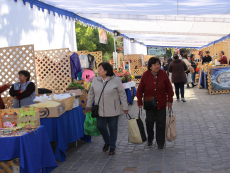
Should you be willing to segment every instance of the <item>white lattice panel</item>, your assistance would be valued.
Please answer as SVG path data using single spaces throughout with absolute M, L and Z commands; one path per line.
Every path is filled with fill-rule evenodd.
M 69 50 L 68 48 L 65 48 L 61 49 L 48 50 L 40 51 L 36 51 L 35 53 L 35 57 L 37 76 L 38 86 L 41 88 L 46 88 L 52 90 L 57 87 L 58 87 L 60 92 L 62 92 L 66 91 L 67 86 L 71 83 L 71 70 L 70 61 Z
M 34 55 L 34 45 L 25 45 L 23 46 L 18 46 L 10 47 L 0 48 L 0 65 L 1 63 L 0 70 L 0 86 L 11 81 L 12 83 L 19 82 L 18 76 L 18 72 L 21 70 L 25 70 L 29 71 L 31 76 L 30 81 L 34 82 L 36 86 L 37 83 L 36 78 L 35 58 Z M 9 95 L 8 91 L 3 93 L 2 92 L 2 97 L 9 97 Z

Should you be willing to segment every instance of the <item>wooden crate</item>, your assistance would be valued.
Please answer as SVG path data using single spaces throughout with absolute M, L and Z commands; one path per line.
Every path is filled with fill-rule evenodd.
M 21 46 L 17 46 L 11 47 L 0 48 L 0 65 L 1 63 L 0 72 L 0 86 L 1 86 L 6 83 L 11 81 L 12 83 L 19 82 L 18 76 L 18 72 L 22 70 L 26 70 L 30 72 L 31 78 L 30 76 L 30 81 L 34 82 L 36 87 L 37 85 L 36 72 L 35 62 L 34 49 L 34 45 L 25 45 Z M 9 93 L 10 92 L 6 91 L 0 95 L 3 97 L 9 97 Z
M 0 172 L 3 173 L 13 173 L 13 167 L 17 166 L 17 167 L 21 166 L 19 164 L 19 158 L 17 158 L 7 161 L 0 161 Z
M 13 101 L 13 97 L 3 97 L 2 99 L 5 105 L 5 109 L 11 109 L 12 107 Z
M 71 82 L 71 70 L 70 61 L 69 50 L 68 48 L 65 48 L 61 49 L 56 49 L 50 50 L 36 51 L 35 54 L 37 77 L 38 86 L 41 88 L 46 88 L 52 90 L 57 87 L 59 88 L 59 92 L 65 92 L 67 87 Z

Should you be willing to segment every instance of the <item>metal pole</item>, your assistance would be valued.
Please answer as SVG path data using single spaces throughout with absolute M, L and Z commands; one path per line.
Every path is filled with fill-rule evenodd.
M 115 39 L 115 35 L 114 37 L 114 52 L 116 52 L 116 48 Z

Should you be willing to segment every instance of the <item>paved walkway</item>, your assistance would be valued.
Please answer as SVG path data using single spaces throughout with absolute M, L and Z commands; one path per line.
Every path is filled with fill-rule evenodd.
M 125 116 L 121 114 L 119 121 L 119 130 L 116 154 L 113 156 L 109 156 L 108 152 L 104 153 L 101 151 L 104 144 L 101 136 L 97 137 L 93 137 L 91 143 L 78 143 L 78 146 L 71 145 L 67 152 L 67 162 L 58 162 L 59 166 L 52 172 L 61 173 L 89 173 L 111 173 L 133 172 L 138 173 L 188 173 L 204 172 L 208 173 L 215 172 L 223 172 L 230 173 L 230 105 L 230 94 L 211 95 L 204 89 L 190 89 L 186 89 L 186 103 L 179 102 L 175 102 L 173 106 L 176 121 L 178 137 L 175 141 L 166 143 L 166 147 L 162 150 L 158 150 L 156 146 L 149 147 L 145 144 L 137 145 L 128 143 L 128 134 L 127 121 Z M 136 101 L 131 108 L 130 115 L 137 116 L 138 109 Z

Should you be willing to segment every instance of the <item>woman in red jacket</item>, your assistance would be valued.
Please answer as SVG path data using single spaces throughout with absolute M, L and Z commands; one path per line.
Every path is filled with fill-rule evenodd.
M 143 73 L 140 83 L 138 87 L 136 95 L 139 108 L 143 108 L 143 103 L 142 99 L 144 93 L 144 101 L 146 102 L 154 99 L 156 93 L 156 98 L 157 108 L 155 109 L 146 110 L 146 125 L 148 137 L 148 146 L 151 146 L 154 138 L 154 123 L 156 120 L 156 139 L 158 147 L 158 149 L 163 149 L 165 142 L 165 135 L 166 113 L 166 107 L 168 103 L 168 108 L 172 108 L 173 98 L 174 92 L 173 91 L 171 83 L 168 76 L 166 72 L 160 69 L 161 65 L 159 58 L 153 57 L 149 59 L 148 64 L 148 69 L 147 71 Z
M 0 87 L 0 109 L 4 109 L 5 107 L 3 101 L 1 97 L 1 94 L 5 91 L 10 88 L 11 85 L 12 87 L 12 83 L 10 82 Z

